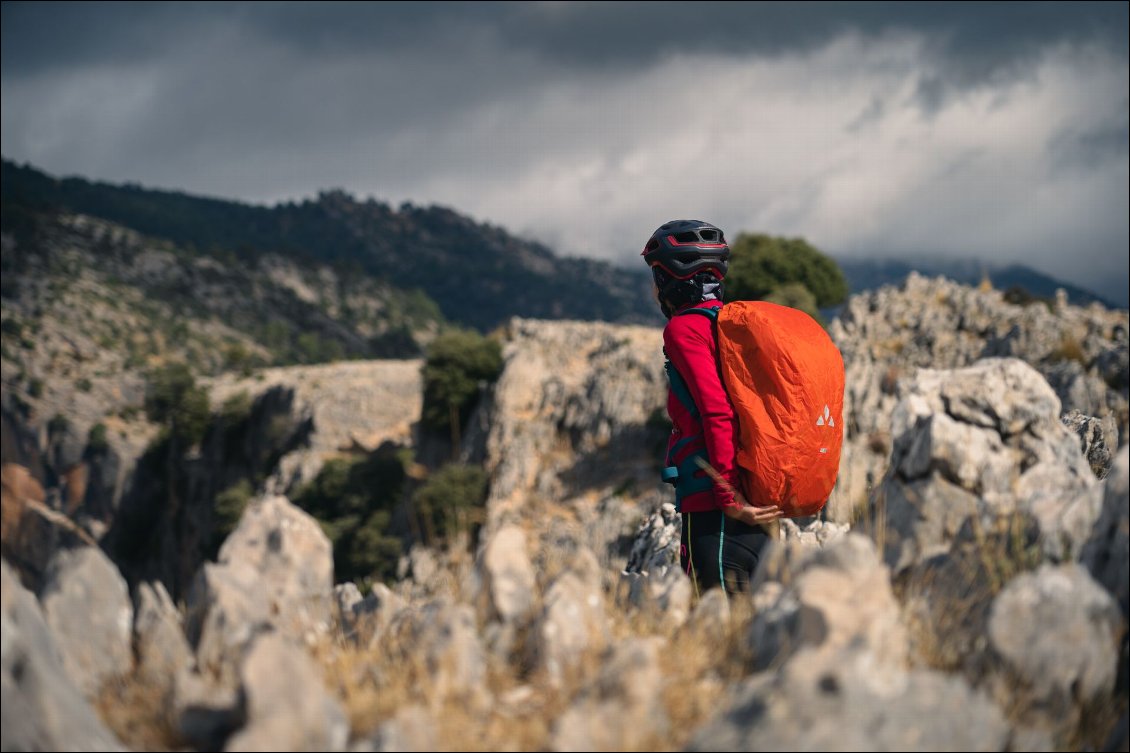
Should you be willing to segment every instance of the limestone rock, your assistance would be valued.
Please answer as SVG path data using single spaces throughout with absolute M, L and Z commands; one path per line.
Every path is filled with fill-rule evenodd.
M 881 488 L 879 515 L 886 539 L 884 557 L 897 573 L 928 557 L 946 551 L 957 531 L 970 516 L 988 519 L 1019 513 L 1037 520 L 1046 557 L 1057 561 L 1077 556 L 1098 514 L 1100 489 L 1078 448 L 1077 438 L 1059 421 L 1059 400 L 1034 369 L 1015 359 L 986 359 L 970 367 L 951 371 L 921 370 L 914 380 L 902 384 L 902 399 L 893 412 L 892 431 L 895 438 L 890 471 Z
M 608 642 L 608 627 L 600 590 L 589 585 L 578 575 L 566 570 L 549 588 L 544 599 L 545 606 L 534 626 L 534 640 L 536 665 L 545 671 L 550 682 L 556 685 L 580 671 L 580 660 L 584 654 L 601 650 Z
M 134 648 L 137 659 L 137 672 L 151 685 L 171 691 L 176 674 L 192 665 L 192 652 L 183 630 L 183 619 L 164 586 L 160 582 L 143 583 L 138 586 L 134 613 Z
M 331 544 L 315 520 L 282 497 L 267 497 L 249 505 L 238 526 L 221 547 L 217 564 L 206 564 L 198 576 L 188 602 L 187 633 L 195 648 L 199 668 L 231 684 L 246 648 L 258 633 L 275 629 L 301 643 L 326 633 L 332 618 L 333 562 Z
M 988 622 L 988 635 L 992 651 L 1003 660 L 1003 671 L 996 671 L 992 680 L 1003 684 L 1006 692 L 1018 686 L 1025 688 L 1027 703 L 1040 713 L 1029 715 L 1029 722 L 1056 730 L 1069 730 L 1082 713 L 1081 706 L 1108 696 L 1114 688 L 1118 664 L 1118 639 L 1122 631 L 1122 620 L 1113 598 L 1089 576 L 1085 570 L 1074 564 L 1056 566 L 1045 564 L 1037 570 L 1015 577 L 994 600 Z
M 1084 308 L 1065 304 L 1052 310 L 1042 305 L 1020 306 L 1004 301 L 1001 292 L 980 290 L 940 278 L 930 279 L 912 273 L 901 286 L 890 286 L 852 296 L 829 330 L 844 358 L 846 374 L 845 417 L 846 432 L 838 484 L 827 507 L 830 519 L 848 520 L 872 498 L 887 470 L 892 437 L 889 422 L 898 399 L 899 385 L 915 379 L 920 369 L 958 370 L 986 357 L 1016 357 L 1034 367 L 1050 384 L 1065 411 L 1075 410 L 1117 424 L 1117 430 L 1125 436 L 1130 395 L 1127 391 L 1128 324 L 1126 311 L 1109 311 L 1095 305 Z
M 1110 471 L 1113 461 L 1113 456 L 1118 446 L 1118 436 L 1117 425 L 1112 415 L 1103 420 L 1083 414 L 1076 410 L 1071 410 L 1062 417 L 1063 423 L 1079 437 L 1081 449 L 1097 478 L 1104 479 Z
M 58 551 L 49 565 L 41 598 L 45 619 L 54 632 L 67 672 L 88 698 L 94 698 L 107 680 L 125 675 L 132 669 L 133 659 L 131 646 L 133 609 L 126 584 L 115 566 L 96 546 Z
M 246 655 L 241 672 L 243 692 L 246 701 L 247 724 L 228 741 L 225 750 L 236 751 L 286 750 L 291 751 L 344 751 L 348 736 L 348 722 L 341 706 L 325 689 L 319 668 L 302 650 L 280 636 L 267 634 L 257 638 Z
M 485 685 L 486 671 L 486 653 L 476 628 L 474 612 L 469 605 L 453 603 L 445 598 L 437 598 L 417 607 L 408 607 L 399 612 L 385 632 L 387 639 L 404 651 L 420 657 L 427 670 L 427 698 L 438 708 L 443 702 L 454 701 L 473 709 L 485 709 L 490 700 L 489 692 Z
M 550 749 L 557 751 L 644 750 L 654 749 L 668 734 L 669 722 L 661 704 L 662 679 L 658 666 L 663 643 L 656 638 L 627 640 L 610 649 L 602 662 L 600 673 L 595 682 L 584 690 L 577 701 L 556 720 L 551 737 Z
M 1124 446 L 1118 454 L 1110 474 L 1106 479 L 1102 511 L 1082 553 L 1082 562 L 1090 571 L 1093 577 L 1115 597 L 1125 618 L 1130 610 L 1130 509 L 1130 496 L 1128 492 L 1128 478 L 1130 474 L 1130 451 Z
M 536 578 L 528 553 L 525 533 L 517 525 L 505 525 L 487 540 L 478 562 L 479 570 L 489 607 L 488 612 L 490 616 L 508 624 L 524 619 L 534 606 Z
M 822 654 L 837 652 L 847 646 L 865 647 L 875 660 L 902 667 L 907 662 L 908 638 L 891 588 L 889 570 L 880 560 L 872 543 L 860 535 L 848 535 L 821 549 L 804 549 L 780 574 L 786 581 L 774 600 L 758 611 L 750 625 L 746 640 L 756 668 L 763 669 L 786 662 L 801 649 L 809 646 Z M 783 549 L 789 545 L 774 543 L 774 548 Z
M 805 648 L 777 671 L 753 676 L 747 680 L 722 714 L 704 724 L 687 748 L 692 751 L 765 749 L 770 750 L 879 751 L 929 750 L 1003 751 L 1010 731 L 999 710 L 981 694 L 971 690 L 961 679 L 929 670 L 907 670 L 879 659 L 868 650 L 847 647 L 834 653 Z
M 0 706 L 0 745 L 4 750 L 116 751 L 124 749 L 108 730 L 68 675 L 51 629 L 48 625 L 34 596 L 21 584 L 6 560 L 0 563 L 0 637 L 0 681 L 3 691 L 3 702 Z

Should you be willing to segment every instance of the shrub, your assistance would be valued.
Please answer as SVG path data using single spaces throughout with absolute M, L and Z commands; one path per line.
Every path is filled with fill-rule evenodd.
M 732 256 L 726 280 L 726 300 L 762 300 L 786 284 L 799 283 L 811 293 L 818 308 L 824 308 L 840 304 L 846 299 L 848 291 L 846 279 L 836 262 L 801 238 L 782 238 L 759 234 L 741 234 L 731 245 Z
M 227 398 L 222 405 L 220 412 L 221 419 L 227 426 L 233 426 L 243 422 L 249 417 L 252 409 L 252 400 L 247 390 L 242 390 Z
M 236 527 L 246 507 L 252 498 L 254 491 L 249 480 L 244 478 L 231 485 L 216 495 L 213 506 L 213 550 L 217 551 L 224 540 Z
M 364 458 L 335 458 L 326 463 L 317 477 L 299 491 L 294 498 L 295 503 L 316 518 L 333 544 L 335 577 L 339 581 L 352 580 L 364 584 L 373 579 L 387 580 L 394 576 L 401 548 L 400 540 L 389 534 L 392 509 L 401 496 L 405 477 L 404 460 L 393 450 L 382 448 Z
M 94 453 L 104 453 L 109 447 L 107 426 L 100 422 L 93 425 L 89 431 L 88 435 L 87 446 L 90 451 Z
M 487 492 L 487 474 L 481 467 L 462 464 L 447 464 L 437 471 L 413 494 L 413 506 L 422 531 L 429 543 L 447 540 L 458 533 L 470 530 L 482 521 Z
M 794 282 L 785 284 L 776 288 L 763 299 L 766 301 L 793 308 L 806 313 L 823 326 L 824 321 L 817 306 L 815 297 L 803 284 Z
M 210 420 L 210 403 L 207 390 L 197 385 L 187 365 L 180 363 L 171 363 L 151 373 L 147 387 L 145 402 L 146 413 L 150 420 L 164 425 L 174 438 L 192 445 L 197 443 L 203 438 Z
M 424 390 L 422 424 L 436 431 L 449 431 L 456 445 L 463 427 L 483 387 L 496 379 L 502 368 L 501 348 L 498 342 L 472 331 L 456 331 L 439 336 L 430 346 L 423 370 Z

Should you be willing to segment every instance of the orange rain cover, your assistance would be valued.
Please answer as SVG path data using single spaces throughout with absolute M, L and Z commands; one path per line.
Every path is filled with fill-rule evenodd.
M 799 310 L 762 301 L 735 301 L 722 306 L 717 322 L 720 364 L 724 383 L 737 415 L 740 432 L 736 450 L 743 492 L 752 504 L 777 503 L 787 518 L 814 515 L 824 506 L 837 480 L 843 436 L 843 403 L 845 376 L 842 356 L 824 329 L 810 316 Z

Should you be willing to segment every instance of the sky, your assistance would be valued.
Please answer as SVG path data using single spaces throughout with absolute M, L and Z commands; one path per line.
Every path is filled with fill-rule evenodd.
M 1126 305 L 1128 294 L 1128 3 L 680 3 L 22 3 L 2 3 L 2 153 L 52 173 L 266 203 L 307 198 L 334 187 L 391 203 L 440 204 L 546 244 L 559 253 L 637 265 L 642 244 L 658 225 L 675 218 L 707 219 L 727 231 L 801 236 L 834 257 L 954 258 L 1023 263 Z

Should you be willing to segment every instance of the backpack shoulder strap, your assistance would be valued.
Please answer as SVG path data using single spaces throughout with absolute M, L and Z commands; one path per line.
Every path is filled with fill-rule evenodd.
M 676 315 L 683 315 L 695 313 L 706 316 L 713 321 L 716 321 L 721 307 L 698 308 L 690 308 L 680 312 Z
M 665 365 L 669 383 L 674 394 L 679 401 L 695 419 L 699 419 L 700 415 L 685 380 L 668 358 Z M 693 313 L 697 313 L 716 321 L 720 307 L 710 307 L 708 308 L 689 308 L 676 315 L 683 315 Z

